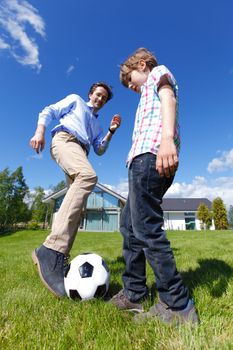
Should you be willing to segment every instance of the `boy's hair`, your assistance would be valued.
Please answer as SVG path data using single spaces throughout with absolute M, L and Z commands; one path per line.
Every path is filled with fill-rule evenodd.
M 121 64 L 120 69 L 120 80 L 123 85 L 128 88 L 129 78 L 129 74 L 138 67 L 138 63 L 143 59 L 146 63 L 147 67 L 151 70 L 156 66 L 158 65 L 158 63 L 153 53 L 148 50 L 145 48 L 138 48 L 135 52 L 128 57 L 126 61 Z
M 102 87 L 107 91 L 108 95 L 107 101 L 106 102 L 110 100 L 111 98 L 112 100 L 113 95 L 112 88 L 111 86 L 102 81 L 101 82 L 97 82 L 93 84 L 92 85 L 89 90 L 88 95 L 89 98 L 89 95 L 93 93 L 97 87 Z

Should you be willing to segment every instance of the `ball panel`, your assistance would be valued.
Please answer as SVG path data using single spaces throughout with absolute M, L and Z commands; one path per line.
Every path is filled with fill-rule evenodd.
M 80 266 L 79 269 L 78 268 L 81 278 L 87 278 L 92 276 L 93 274 L 94 267 L 90 263 L 86 262 Z
M 108 273 L 110 272 L 109 268 L 106 262 L 104 262 L 106 261 L 102 259 L 102 265 Z
M 80 295 L 77 290 L 69 290 L 69 297 L 72 299 L 77 299 L 81 300 L 82 299 Z
M 107 286 L 105 284 L 103 285 L 98 286 L 94 295 L 95 298 L 100 298 L 104 296 L 106 294 L 107 290 Z

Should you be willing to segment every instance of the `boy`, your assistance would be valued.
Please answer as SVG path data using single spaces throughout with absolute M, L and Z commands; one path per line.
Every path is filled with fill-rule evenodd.
M 40 247 L 34 250 L 32 256 L 34 263 L 38 265 L 39 274 L 42 281 L 47 288 L 55 295 L 59 297 L 65 296 L 64 279 L 63 271 L 70 251 L 72 247 L 80 222 L 82 210 L 87 200 L 97 181 L 97 176 L 87 158 L 91 144 L 96 154 L 102 155 L 106 150 L 113 134 L 120 125 L 121 119 L 119 115 L 115 115 L 111 121 L 109 129 L 104 137 L 97 113 L 112 97 L 112 91 L 110 86 L 103 82 L 97 82 L 91 86 L 88 95 L 89 100 L 87 103 L 82 100 L 80 96 L 73 94 L 54 104 L 44 108 L 39 115 L 37 128 L 35 134 L 30 141 L 31 146 L 38 153 L 43 150 L 45 142 L 44 136 L 46 127 L 50 123 L 52 119 L 59 119 L 60 123 L 51 130 L 52 136 L 51 155 L 62 169 L 65 173 L 69 187 L 52 227 L 51 233 Z
M 178 120 L 178 87 L 173 76 L 165 66 L 159 66 L 153 54 L 145 48 L 138 48 L 120 67 L 120 79 L 123 85 L 132 90 L 141 94 L 141 96 L 136 115 L 132 141 L 132 146 L 128 156 L 127 163 L 129 174 L 129 195 L 121 218 L 121 232 L 123 236 L 123 255 L 126 264 L 126 268 L 123 277 L 124 288 L 111 299 L 111 303 L 121 309 L 143 312 L 143 308 L 140 302 L 148 296 L 148 289 L 146 285 L 146 257 L 156 277 L 156 283 L 159 295 L 159 302 L 146 313 L 135 316 L 135 320 L 139 320 L 156 317 L 167 323 L 175 321 L 196 323 L 198 321 L 193 302 L 189 297 L 187 288 L 183 284 L 181 277 L 177 270 L 170 244 L 163 229 L 163 212 L 161 206 L 162 199 L 165 193 L 171 185 L 178 166 L 178 153 L 180 144 Z

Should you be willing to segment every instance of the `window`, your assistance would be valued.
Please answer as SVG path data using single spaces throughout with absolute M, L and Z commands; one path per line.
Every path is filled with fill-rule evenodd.
M 185 219 L 185 226 L 186 230 L 194 230 L 196 229 L 195 214 L 196 213 L 190 212 L 186 212 L 184 213 Z

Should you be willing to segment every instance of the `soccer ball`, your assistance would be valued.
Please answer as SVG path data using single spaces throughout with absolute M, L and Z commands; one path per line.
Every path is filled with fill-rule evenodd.
M 75 257 L 70 263 L 65 273 L 64 282 L 66 292 L 68 297 L 72 299 L 79 299 L 84 300 L 101 297 L 105 295 L 108 290 L 109 286 L 110 274 L 109 269 L 106 263 L 101 256 L 94 253 L 85 253 Z

